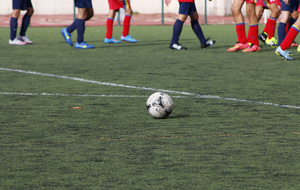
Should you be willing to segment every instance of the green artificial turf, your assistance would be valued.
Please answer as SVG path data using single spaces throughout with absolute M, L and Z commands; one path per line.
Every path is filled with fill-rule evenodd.
M 23 46 L 8 46 L 9 28 L 0 28 L 0 158 L 1 162 L 0 179 L 0 189 L 44 189 L 48 190 L 79 189 L 203 189 L 207 190 L 228 189 L 300 189 L 300 168 L 299 88 L 300 56 L 294 47 L 290 50 L 295 52 L 294 61 L 284 61 L 273 52 L 276 50 L 264 45 L 259 53 L 226 52 L 227 49 L 236 43 L 235 26 L 202 26 L 205 36 L 217 41 L 215 46 L 203 50 L 191 27 L 186 24 L 181 34 L 180 43 L 189 49 L 185 51 L 172 51 L 168 49 L 172 34 L 172 26 L 131 26 L 130 33 L 139 43 L 104 44 L 105 27 L 86 27 L 85 41 L 97 47 L 90 50 L 79 50 L 69 46 L 64 40 L 58 27 L 44 28 L 29 28 L 27 35 L 35 44 Z M 174 102 L 174 110 L 167 119 L 154 119 L 146 112 L 146 99 L 158 89 L 168 91 Z M 121 35 L 122 27 L 114 27 L 115 39 Z M 76 40 L 76 31 L 71 35 L 74 43 Z M 82 107 L 82 109 L 72 109 L 72 107 Z

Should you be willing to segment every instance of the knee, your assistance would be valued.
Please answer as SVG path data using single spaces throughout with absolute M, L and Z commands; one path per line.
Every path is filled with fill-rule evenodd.
M 233 6 L 231 7 L 231 11 L 233 15 L 234 16 L 240 14 L 241 12 L 240 8 L 236 7 L 237 6 Z
M 26 13 L 27 15 L 32 16 L 34 13 L 34 9 L 32 8 L 28 8 Z
M 13 9 L 12 17 L 17 18 L 19 18 L 20 14 L 20 10 L 19 9 L 15 9 L 14 11 Z
M 130 9 L 126 9 L 125 14 L 128 15 L 132 16 L 133 12 L 131 8 Z

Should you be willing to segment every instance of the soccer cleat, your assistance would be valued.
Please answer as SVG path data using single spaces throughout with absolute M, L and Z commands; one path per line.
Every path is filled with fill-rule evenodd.
M 96 47 L 92 45 L 90 45 L 88 44 L 83 41 L 83 42 L 80 43 L 80 45 L 77 41 L 75 44 L 75 48 L 80 49 L 91 49 Z
M 132 38 L 132 36 L 128 35 L 124 37 L 123 34 L 120 39 L 123 41 L 130 42 L 131 43 L 135 43 L 139 41 L 137 40 Z
M 291 47 L 298 47 L 299 45 L 297 42 L 293 41 L 291 45 Z
M 213 46 L 216 42 L 215 40 L 209 40 L 209 38 L 205 39 L 208 40 L 204 43 L 201 43 L 201 48 L 204 49 L 207 47 L 209 47 Z
M 271 39 L 267 38 L 265 42 L 267 46 L 274 47 L 272 48 L 277 48 L 278 44 L 277 46 L 277 41 L 273 36 Z
M 185 50 L 188 48 L 183 46 L 182 46 L 179 44 L 170 44 L 169 49 L 172 50 L 172 49 L 177 50 Z
M 245 49 L 241 52 L 255 52 L 260 51 L 260 47 L 254 44 L 249 43 L 249 44 L 248 48 Z
M 121 41 L 117 40 L 112 37 L 112 38 L 109 39 L 107 38 L 104 39 L 104 43 L 110 44 L 111 43 L 121 43 Z
M 73 44 L 71 40 L 71 35 L 68 31 L 67 33 L 67 28 L 63 28 L 65 29 L 61 29 L 61 33 L 65 40 L 69 45 L 73 46 Z
M 26 43 L 27 44 L 31 44 L 34 43 L 30 40 L 29 40 L 27 36 L 23 36 L 19 35 L 17 38 L 17 39 L 22 41 Z
M 297 49 L 297 52 L 300 53 L 300 44 Z
M 279 56 L 280 56 L 285 60 L 291 60 L 294 58 L 289 57 L 289 51 L 287 50 L 282 50 L 280 46 L 278 48 L 277 46 L 275 53 Z
M 13 40 L 10 39 L 9 41 L 9 45 L 24 45 L 27 43 L 25 42 L 24 42 L 16 38 Z
M 264 44 L 267 38 L 268 38 L 268 34 L 264 32 L 262 32 L 262 33 L 258 35 L 259 40 L 261 40 Z
M 232 47 L 227 50 L 229 52 L 235 52 L 239 50 L 245 49 L 249 47 L 249 44 L 248 43 L 242 44 L 244 43 L 238 43 L 236 44 Z

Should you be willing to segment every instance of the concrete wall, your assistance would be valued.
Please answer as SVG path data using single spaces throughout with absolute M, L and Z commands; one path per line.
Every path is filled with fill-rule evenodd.
M 73 14 L 73 0 L 32 0 L 32 3 L 35 10 L 35 15 L 56 15 Z M 162 9 L 162 0 L 130 0 L 133 11 L 143 14 L 161 13 Z M 207 14 L 210 15 L 228 16 L 231 15 L 230 7 L 231 7 L 233 0 L 214 0 L 210 1 L 206 0 L 207 2 Z M 108 14 L 108 4 L 107 0 L 92 0 L 95 14 Z M 1 0 L 0 15 L 6 15 L 11 14 L 12 10 L 12 0 Z M 164 13 L 178 13 L 178 0 L 172 0 L 171 4 L 167 7 L 164 3 Z M 204 15 L 204 5 L 205 0 L 195 0 L 199 15 L 200 14 Z

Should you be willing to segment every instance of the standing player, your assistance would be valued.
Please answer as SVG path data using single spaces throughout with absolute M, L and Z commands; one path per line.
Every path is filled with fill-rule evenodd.
M 212 45 L 216 42 L 205 38 L 202 30 L 200 25 L 198 21 L 198 15 L 195 4 L 195 0 L 178 0 L 180 5 L 179 10 L 179 14 L 177 19 L 173 27 L 173 34 L 170 46 L 169 47 L 170 49 L 181 50 L 186 50 L 187 48 L 183 46 L 182 46 L 178 43 L 179 39 L 183 26 L 183 25 L 186 20 L 189 15 L 191 19 L 191 26 L 194 32 L 198 38 L 201 44 L 201 48 L 204 49 L 207 47 L 214 46 Z M 171 0 L 165 0 L 165 2 L 167 6 L 170 4 Z
M 255 6 L 256 0 L 234 0 L 231 9 L 235 23 L 236 23 L 236 31 L 238 39 L 238 43 L 234 45 L 234 47 L 228 49 L 227 51 L 232 52 L 238 51 L 239 50 L 243 50 L 243 52 L 253 52 L 260 51 L 259 43 L 258 38 L 258 22 L 257 17 L 255 13 Z M 244 2 L 246 2 L 246 11 L 248 16 L 249 22 L 249 26 L 248 37 L 246 37 L 244 16 L 241 11 Z
M 289 53 L 288 49 L 289 49 L 294 40 L 297 36 L 299 32 L 300 26 L 300 17 L 298 17 L 298 18 L 289 30 L 283 41 L 281 42 L 280 46 L 276 49 L 275 53 L 279 56 L 280 56 L 285 60 L 291 60 L 294 58 L 289 57 Z M 293 4 L 292 0 L 286 0 L 286 3 L 281 2 L 283 6 L 283 4 L 287 5 L 291 5 Z M 300 8 L 298 5 L 297 11 L 300 12 Z M 291 9 L 292 10 L 294 7 Z
M 119 41 L 113 38 L 113 23 L 116 12 L 118 12 L 120 8 L 124 8 L 125 12 L 125 17 L 123 23 L 123 31 L 120 39 L 123 41 L 131 42 L 132 43 L 136 43 L 138 40 L 131 38 L 133 37 L 129 35 L 130 23 L 133 12 L 131 8 L 129 0 L 108 0 L 109 6 L 109 13 L 108 18 L 106 24 L 107 31 L 106 33 L 106 37 L 104 40 L 105 43 L 119 43 L 122 41 Z
M 93 17 L 94 13 L 91 0 L 73 0 L 75 1 L 75 5 L 78 9 L 78 15 L 74 22 L 69 26 L 68 27 L 61 30 L 61 33 L 65 40 L 69 45 L 73 46 L 73 44 L 71 38 L 71 34 L 76 28 L 77 30 L 77 41 L 75 44 L 75 48 L 80 49 L 90 49 L 95 47 L 95 46 L 87 44 L 84 40 L 85 24 L 86 21 Z
M 278 31 L 278 44 L 280 47 L 281 42 L 285 39 L 286 35 L 286 29 L 287 25 L 290 20 L 291 15 L 293 11 L 298 9 L 299 1 L 297 0 L 281 0 L 281 19 L 277 29 Z
M 276 27 L 276 21 L 280 15 L 280 10 L 278 7 L 276 0 L 266 0 L 267 2 L 266 4 L 266 2 L 262 0 L 259 0 L 257 1 L 255 9 L 258 20 L 258 22 L 261 18 L 264 11 L 264 9 L 269 9 L 271 12 L 270 16 L 268 19 L 264 29 L 262 33 L 259 35 L 258 36 L 259 39 L 268 46 L 275 47 L 273 48 L 277 47 L 277 41 L 274 36 Z M 279 0 L 279 4 L 280 2 L 280 0 Z
M 25 34 L 30 23 L 31 16 L 33 15 L 34 11 L 31 1 L 32 0 L 12 0 L 13 8 L 13 12 L 10 21 L 10 37 L 9 44 L 12 45 L 19 45 L 32 44 L 32 41 L 29 40 Z M 27 10 L 26 14 L 23 16 L 21 28 L 20 33 L 16 39 L 16 35 L 18 24 L 18 19 L 20 15 L 20 11 L 23 10 Z

